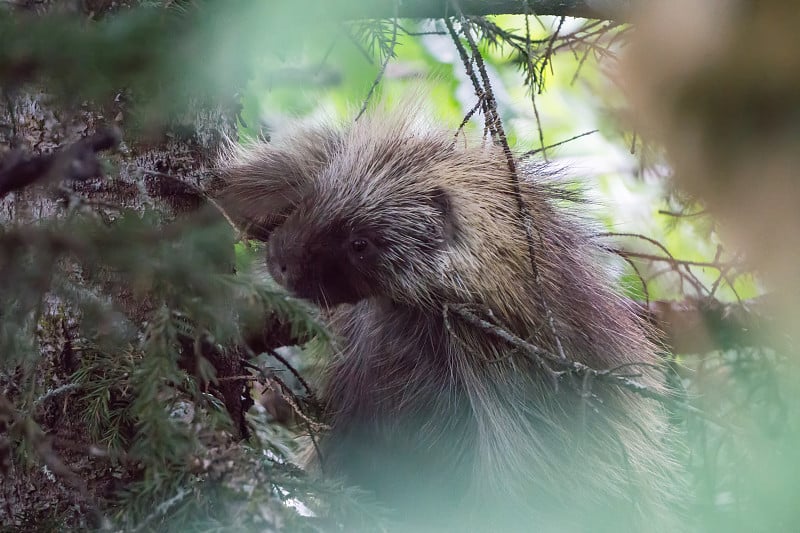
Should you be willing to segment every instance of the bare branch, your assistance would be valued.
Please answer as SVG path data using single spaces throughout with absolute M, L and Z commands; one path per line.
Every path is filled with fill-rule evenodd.
M 0 166 L 0 198 L 11 192 L 25 187 L 35 182 L 48 178 L 78 181 L 101 176 L 101 167 L 96 155 L 100 151 L 111 149 L 120 142 L 120 134 L 114 130 L 104 130 L 82 139 L 54 153 L 31 157 L 27 157 L 18 151 L 13 152 L 5 158 Z

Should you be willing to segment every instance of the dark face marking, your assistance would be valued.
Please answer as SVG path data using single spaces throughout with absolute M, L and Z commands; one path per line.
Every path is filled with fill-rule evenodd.
M 345 223 L 335 223 L 313 234 L 308 234 L 289 220 L 285 226 L 276 230 L 269 242 L 267 262 L 270 273 L 276 281 L 297 296 L 325 306 L 332 306 L 345 303 L 355 303 L 374 294 L 377 283 L 376 271 L 379 267 L 380 252 L 379 239 L 369 231 L 349 229 Z
M 365 210 L 366 220 L 356 220 L 346 217 L 331 221 L 321 221 L 315 214 L 325 212 L 325 208 L 314 204 L 313 198 L 306 198 L 279 228 L 275 230 L 269 241 L 267 262 L 269 270 L 276 281 L 296 296 L 326 306 L 357 302 L 370 297 L 381 295 L 393 297 L 388 291 L 398 276 L 410 276 L 426 284 L 426 266 L 431 264 L 432 258 L 454 234 L 451 200 L 448 194 L 440 188 L 436 188 L 414 202 L 405 204 L 390 204 L 371 206 Z M 384 212 L 398 214 L 381 220 L 379 213 Z

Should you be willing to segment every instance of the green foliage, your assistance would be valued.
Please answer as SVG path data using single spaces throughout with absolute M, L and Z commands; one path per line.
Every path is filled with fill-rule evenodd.
M 4 43 L 0 50 L 0 77 L 6 89 L 23 88 L 27 82 L 47 80 L 48 91 L 73 106 L 92 100 L 101 105 L 109 105 L 113 102 L 129 106 L 132 111 L 126 125 L 131 130 L 166 126 L 172 117 L 197 111 L 197 106 L 233 108 L 239 105 L 234 96 L 260 68 L 264 50 L 283 50 L 282 63 L 306 49 L 327 46 L 313 37 L 335 34 L 338 21 L 336 16 L 309 17 L 292 2 L 281 0 L 268 3 L 238 0 L 232 3 L 198 2 L 193 4 L 146 2 L 132 8 L 120 8 L 111 13 L 96 13 L 98 20 L 87 21 L 83 13 L 54 9 L 47 13 L 29 14 L 0 10 L 0 34 Z M 330 14 L 335 14 L 334 7 L 321 7 Z M 301 36 L 294 28 L 307 28 Z
M 292 325 L 292 334 L 327 343 L 327 333 L 307 308 L 246 269 L 234 272 L 233 232 L 220 216 L 207 221 L 190 219 L 165 225 L 160 215 L 147 211 L 141 213 L 119 210 L 110 224 L 89 211 L 25 226 L 4 228 L 0 234 L 0 269 L 5 274 L 0 282 L 0 314 L 3 318 L 0 333 L 2 382 L 8 384 L 14 375 L 22 372 L 22 379 L 16 379 L 20 422 L 36 413 L 29 399 L 39 396 L 58 378 L 70 384 L 74 401 L 65 424 L 76 431 L 88 433 L 90 444 L 100 446 L 113 462 L 114 477 L 127 481 L 118 501 L 117 518 L 132 527 L 153 513 L 153 508 L 180 493 L 192 492 L 194 503 L 205 497 L 206 457 L 222 446 L 218 436 L 237 432 L 225 407 L 219 397 L 209 393 L 208 384 L 218 384 L 219 357 L 230 352 L 235 368 L 240 368 L 236 347 L 244 344 L 244 335 L 273 312 Z M 36 334 L 38 325 L 79 317 L 80 334 L 68 348 L 78 360 L 78 368 L 71 373 L 56 361 L 41 358 L 45 350 Z M 276 441 L 262 443 L 274 451 L 287 451 L 286 435 L 272 434 Z M 18 442 L 34 462 L 45 459 L 36 456 L 37 442 Z
M 250 438 L 239 440 L 240 423 L 231 416 L 230 396 L 250 394 L 252 382 L 269 383 L 270 369 L 250 374 L 247 335 L 260 331 L 271 316 L 290 326 L 289 337 L 306 340 L 305 359 L 329 352 L 329 338 L 314 309 L 288 296 L 259 272 L 264 248 L 239 240 L 221 215 L 205 212 L 175 220 L 156 207 L 136 210 L 78 201 L 72 196 L 55 215 L 27 224 L 0 227 L 0 389 L 13 408 L 0 405 L 0 416 L 11 418 L 16 473 L 44 463 L 51 471 L 57 454 L 42 447 L 41 432 L 82 436 L 81 458 L 97 448 L 115 488 L 91 498 L 118 526 L 133 530 L 335 529 L 340 518 L 358 516 L 369 531 L 385 526 L 385 516 L 366 495 L 328 480 L 312 479 L 286 461 L 296 449 L 295 433 L 271 422 L 260 403 L 242 413 Z M 97 106 L 124 105 L 127 135 L 148 133 L 186 113 L 240 107 L 242 137 L 267 136 L 286 117 L 332 112 L 351 117 L 388 61 L 376 94 L 391 99 L 425 78 L 425 93 L 435 114 L 455 128 L 475 103 L 472 88 L 443 24 L 408 21 L 343 22 L 334 5 L 315 5 L 313 16 L 293 2 L 172 2 L 166 10 L 155 3 L 98 14 L 91 22 L 75 14 L 25 15 L 0 11 L 0 78 L 5 96 L 40 83 L 71 112 L 88 101 Z M 674 262 L 654 243 L 631 236 L 610 243 L 634 254 L 618 282 L 632 300 L 671 300 L 702 296 L 733 303 L 760 295 L 762 288 L 718 235 L 719 228 L 696 201 L 675 195 L 660 150 L 629 134 L 609 110 L 626 104 L 601 71 L 627 30 L 618 24 L 502 16 L 468 21 L 491 73 L 509 139 L 517 152 L 536 150 L 594 130 L 600 131 L 541 153 L 557 163 L 576 164 L 599 202 L 610 208 L 599 218 L 611 230 L 644 234 L 665 246 Z M 798 477 L 795 370 L 782 333 L 767 333 L 771 346 L 714 351 L 705 355 L 678 354 L 676 368 L 694 410 L 679 414 L 693 452 L 688 465 L 697 494 L 693 510 L 707 530 L 749 529 L 737 520 L 744 511 L 752 528 L 790 524 L 794 508 L 784 503 Z M 18 527 L 64 529 L 77 525 L 58 510 Z M 300 516 L 286 503 L 295 499 L 319 515 L 315 518 Z M 477 113 L 466 127 L 480 133 L 484 118 Z M 244 374 L 241 388 L 225 396 L 226 385 Z

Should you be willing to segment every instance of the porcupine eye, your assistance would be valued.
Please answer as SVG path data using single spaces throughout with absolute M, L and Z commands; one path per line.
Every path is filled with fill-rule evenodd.
M 351 242 L 351 247 L 354 252 L 359 253 L 365 251 L 369 244 L 367 240 L 363 239 L 356 239 Z
M 352 265 L 360 270 L 366 268 L 368 269 L 375 264 L 381 252 L 374 239 L 362 234 L 356 233 L 350 237 L 349 241 L 346 245 L 348 248 L 348 253 Z

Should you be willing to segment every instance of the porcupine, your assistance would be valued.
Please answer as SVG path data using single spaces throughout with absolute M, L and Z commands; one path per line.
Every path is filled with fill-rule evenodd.
M 249 226 L 253 235 L 267 241 L 267 265 L 274 279 L 295 295 L 334 311 L 331 325 L 339 340 L 321 388 L 330 431 L 320 438 L 319 449 L 325 472 L 371 491 L 406 523 L 433 528 L 559 531 L 582 530 L 655 531 L 670 507 L 673 465 L 668 449 L 669 431 L 661 404 L 608 382 L 596 383 L 552 361 L 560 356 L 596 369 L 627 368 L 649 390 L 664 393 L 657 351 L 640 319 L 613 289 L 602 258 L 603 250 L 583 221 L 564 205 L 571 197 L 545 164 L 519 161 L 515 178 L 502 149 L 484 141 L 456 142 L 453 133 L 421 119 L 416 105 L 407 105 L 393 111 L 378 109 L 348 125 L 302 125 L 274 143 L 262 142 L 228 151 L 219 168 L 227 185 L 224 199 L 237 220 Z M 503 331 L 524 340 L 551 360 L 502 337 Z M 526 234 L 525 211 L 534 228 Z

